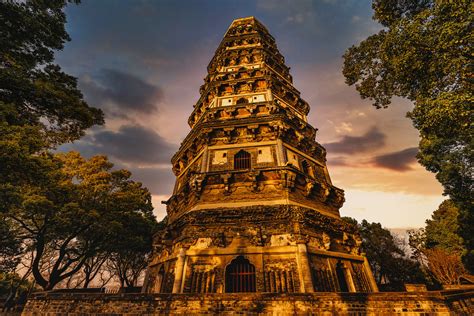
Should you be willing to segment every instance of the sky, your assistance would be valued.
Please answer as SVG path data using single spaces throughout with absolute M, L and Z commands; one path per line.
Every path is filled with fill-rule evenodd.
M 166 211 L 161 201 L 169 199 L 175 178 L 171 170 L 170 159 L 190 130 L 187 121 L 199 96 L 199 88 L 207 73 L 206 68 L 229 25 L 236 18 L 254 16 L 269 29 L 286 61 L 294 80 L 294 85 L 311 107 L 308 122 L 318 129 L 317 140 L 328 150 L 327 163 L 333 184 L 345 190 L 346 201 L 340 214 L 379 223 L 388 228 L 423 227 L 425 221 L 443 200 L 442 188 L 433 175 L 418 164 L 415 158 L 419 137 L 406 115 L 412 108 L 412 103 L 396 97 L 387 109 L 375 109 L 369 100 L 362 100 L 353 86 L 346 85 L 342 74 L 343 54 L 346 49 L 382 28 L 372 20 L 371 0 L 321 0 L 317 1 L 295 0 L 234 0 L 142 1 L 84 0 L 80 5 L 69 5 L 66 10 L 68 22 L 66 26 L 72 40 L 56 56 L 56 61 L 68 73 L 78 78 L 80 88 L 88 104 L 103 109 L 107 124 L 89 129 L 86 136 L 72 144 L 64 145 L 60 150 L 78 150 L 87 157 L 97 154 L 107 154 L 117 168 L 125 168 L 131 171 L 135 180 L 140 181 L 151 191 L 157 219 L 163 218 Z

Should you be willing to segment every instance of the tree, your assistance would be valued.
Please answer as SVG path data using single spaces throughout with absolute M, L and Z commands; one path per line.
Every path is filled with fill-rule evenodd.
M 52 162 L 48 157 L 47 150 L 59 144 L 79 138 L 89 126 L 103 123 L 103 113 L 98 109 L 91 107 L 84 101 L 81 93 L 77 88 L 77 79 L 61 71 L 60 67 L 54 63 L 54 51 L 62 49 L 64 44 L 69 38 L 64 26 L 66 17 L 63 11 L 66 1 L 0 1 L 0 202 L 0 219 L 4 225 L 3 229 L 12 231 L 11 227 L 4 226 L 12 222 L 4 214 L 19 208 L 25 203 L 22 199 L 26 192 L 36 185 L 37 180 L 45 181 L 45 171 Z M 21 240 L 23 236 L 17 235 L 17 239 Z
M 381 289 L 386 290 L 395 290 L 399 291 L 404 289 L 404 283 L 414 283 L 423 282 L 424 278 L 419 264 L 415 261 L 406 258 L 404 252 L 397 243 L 397 241 L 391 233 L 386 229 L 382 228 L 381 223 L 370 223 L 364 220 L 359 224 L 355 219 L 344 217 L 343 219 L 352 224 L 357 225 L 362 239 L 361 251 L 365 252 L 373 273 L 376 282 Z
M 82 283 L 82 288 L 88 288 L 90 284 L 102 270 L 105 263 L 106 263 L 110 256 L 107 252 L 100 252 L 99 253 L 85 261 L 82 271 L 84 276 L 82 282 L 77 285 L 79 285 Z
M 126 286 L 131 287 L 137 286 L 138 281 L 148 264 L 148 260 L 152 250 L 152 236 L 157 231 L 158 225 L 155 218 L 151 212 L 140 217 L 135 214 L 128 214 L 120 224 L 115 226 L 114 235 L 115 242 L 106 250 L 110 255 L 108 265 L 111 273 L 117 276 L 122 287 Z
M 459 284 L 459 277 L 465 273 L 465 270 L 462 264 L 459 254 L 451 252 L 441 248 L 434 248 L 430 249 L 425 249 L 424 254 L 426 257 L 426 264 L 428 270 L 435 279 L 441 284 Z
M 83 135 L 84 130 L 95 124 L 103 124 L 103 115 L 101 111 L 91 107 L 83 100 L 83 96 L 77 87 L 77 79 L 61 71 L 60 66 L 54 64 L 54 51 L 62 49 L 65 42 L 71 40 L 65 29 L 66 16 L 63 9 L 67 2 L 63 0 L 49 1 L 0 1 L 0 122 L 12 126 L 35 126 L 39 128 L 43 137 L 52 145 L 74 140 Z
M 146 252 L 140 252 L 129 249 L 123 249 L 118 252 L 112 254 L 111 258 L 108 262 L 108 269 L 112 274 L 118 278 L 121 288 L 130 287 L 137 287 L 141 276 L 146 268 L 147 267 L 150 251 Z
M 436 248 L 440 248 L 445 250 L 450 253 L 461 255 L 464 250 L 463 240 L 457 233 L 459 229 L 458 218 L 459 210 L 453 202 L 454 201 L 448 199 L 444 201 L 439 205 L 438 209 L 434 211 L 430 219 L 426 220 L 425 235 L 426 233 L 426 243 L 425 247 L 429 249 Z
M 35 286 L 25 278 L 21 277 L 16 273 L 11 273 L 0 271 L 0 298 L 4 299 L 3 303 L 2 312 L 9 312 L 16 304 L 23 303 L 23 305 L 28 294 Z
M 43 158 L 45 167 L 35 185 L 25 187 L 21 197 L 22 204 L 6 212 L 5 216 L 13 221 L 24 238 L 31 246 L 34 252 L 34 258 L 32 262 L 32 272 L 37 284 L 46 290 L 52 289 L 60 282 L 79 272 L 87 261 L 105 249 L 110 249 L 118 240 L 117 232 L 122 225 L 131 225 L 130 219 L 153 218 L 150 193 L 138 183 L 130 180 L 130 172 L 123 170 L 111 171 L 113 166 L 105 156 L 96 156 L 86 160 L 75 152 L 65 154 L 45 154 Z
M 14 272 L 20 262 L 22 253 L 23 252 L 22 241 L 11 228 L 6 219 L 0 215 L 0 297 L 5 298 L 3 310 L 4 311 L 8 310 L 14 303 L 14 301 L 21 286 L 25 284 L 26 278 L 22 278 Z
M 474 236 L 473 191 L 473 168 L 472 109 L 474 98 L 472 91 L 472 28 L 474 17 L 472 13 L 472 5 L 469 1 L 401 0 L 374 0 L 372 6 L 374 10 L 373 18 L 382 24 L 384 28 L 376 34 L 370 36 L 359 44 L 348 49 L 344 55 L 344 66 L 343 73 L 348 85 L 355 85 L 362 98 L 369 98 L 377 108 L 386 107 L 390 104 L 392 96 L 404 97 L 414 102 L 414 108 L 408 115 L 420 134 L 418 161 L 428 170 L 435 173 L 438 180 L 443 186 L 445 194 L 449 195 L 460 211 L 459 218 L 460 233 L 465 245 L 464 263 L 469 269 L 474 270 Z
M 139 225 L 140 231 L 139 245 L 131 240 L 123 241 L 129 246 L 143 250 L 143 240 L 152 240 L 146 234 L 151 232 L 154 221 L 149 191 L 130 179 L 130 172 L 123 170 L 111 171 L 112 165 L 103 155 L 86 160 L 76 153 L 53 155 L 48 151 L 60 144 L 78 139 L 83 135 L 85 130 L 95 124 L 103 124 L 103 112 L 86 104 L 77 86 L 77 79 L 63 72 L 54 62 L 54 52 L 63 48 L 65 42 L 70 40 L 64 26 L 66 18 L 63 10 L 68 1 L 64 0 L 46 1 L 27 0 L 23 1 L 0 1 L 0 197 L 1 201 L 0 216 L 8 226 L 0 227 L 5 232 L 15 231 L 18 239 L 32 255 L 30 268 L 38 285 L 47 290 L 75 275 L 81 269 L 84 273 L 84 287 L 89 284 L 104 263 L 103 255 L 122 237 L 118 232 L 124 227 L 133 223 L 125 221 L 146 219 L 149 225 L 148 230 Z M 4 253 L 12 252 L 16 246 L 14 239 L 1 240 L 6 245 Z
M 426 236 L 424 227 L 419 229 L 411 229 L 407 231 L 409 238 L 408 244 L 409 244 L 411 254 L 410 255 L 411 258 L 419 263 L 422 267 L 425 263 L 424 256 L 423 252 L 426 247 Z
M 7 273 L 8 272 L 14 272 L 17 266 L 21 259 L 22 249 L 22 242 L 11 228 L 11 225 L 7 224 L 7 220 L 0 215 L 0 271 Z
M 460 276 L 465 273 L 461 260 L 461 255 L 464 251 L 462 239 L 457 233 L 458 227 L 457 216 L 458 218 L 458 209 L 451 200 L 445 200 L 440 205 L 433 213 L 431 219 L 426 220 L 426 227 L 423 229 L 409 231 L 409 243 L 412 250 L 412 257 L 416 259 L 422 266 L 428 278 L 440 284 L 458 284 Z
M 113 211 L 113 216 L 108 219 L 105 229 L 93 233 L 99 233 L 98 239 L 106 233 L 110 241 L 102 245 L 100 255 L 107 254 L 109 266 L 113 268 L 111 272 L 116 274 L 123 286 L 135 286 L 138 278 L 147 265 L 147 255 L 151 252 L 152 242 L 152 235 L 156 231 L 157 223 L 152 211 L 151 196 L 147 189 L 143 188 L 141 183 L 135 182 L 130 180 L 131 173 L 125 169 L 110 173 L 110 195 L 105 198 L 106 206 Z M 105 182 L 101 179 L 90 179 L 90 177 L 96 177 L 102 172 L 90 166 L 76 153 L 66 155 L 72 162 L 67 170 L 74 179 L 82 179 L 86 184 L 85 190 L 81 195 L 83 200 L 90 193 L 94 194 L 87 198 L 97 203 L 97 189 L 89 187 L 91 183 L 98 182 L 103 186 Z M 86 175 L 78 175 L 77 170 L 81 170 Z

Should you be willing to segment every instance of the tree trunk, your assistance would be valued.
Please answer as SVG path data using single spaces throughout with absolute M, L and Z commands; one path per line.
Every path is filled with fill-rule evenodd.
M 83 288 L 88 288 L 90 281 L 91 283 L 90 275 L 86 274 L 86 277 L 84 281 Z

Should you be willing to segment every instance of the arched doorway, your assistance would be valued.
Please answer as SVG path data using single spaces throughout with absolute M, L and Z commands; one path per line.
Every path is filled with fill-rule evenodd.
M 250 292 L 256 292 L 256 281 L 255 266 L 250 263 L 248 259 L 246 259 L 242 256 L 238 256 L 226 267 L 225 274 L 225 290 L 227 293 Z
M 234 170 L 250 169 L 251 165 L 251 155 L 247 151 L 241 150 L 234 156 Z

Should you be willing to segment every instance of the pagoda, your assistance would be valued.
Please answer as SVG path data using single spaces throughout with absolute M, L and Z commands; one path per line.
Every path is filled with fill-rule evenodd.
M 340 218 L 339 210 L 344 201 L 344 191 L 332 185 L 326 164 L 326 150 L 315 140 L 317 130 L 306 121 L 310 107 L 293 85 L 289 69 L 277 48 L 275 41 L 263 24 L 253 17 L 235 19 L 228 29 L 207 68 L 208 73 L 200 90 L 200 96 L 188 120 L 191 130 L 172 159 L 172 167 L 177 179 L 172 195 L 167 202 L 167 215 L 154 239 L 154 246 L 143 289 L 147 293 L 230 293 L 253 292 L 288 293 L 333 292 L 376 292 L 377 288 L 367 261 L 360 251 L 361 240 L 355 227 Z

